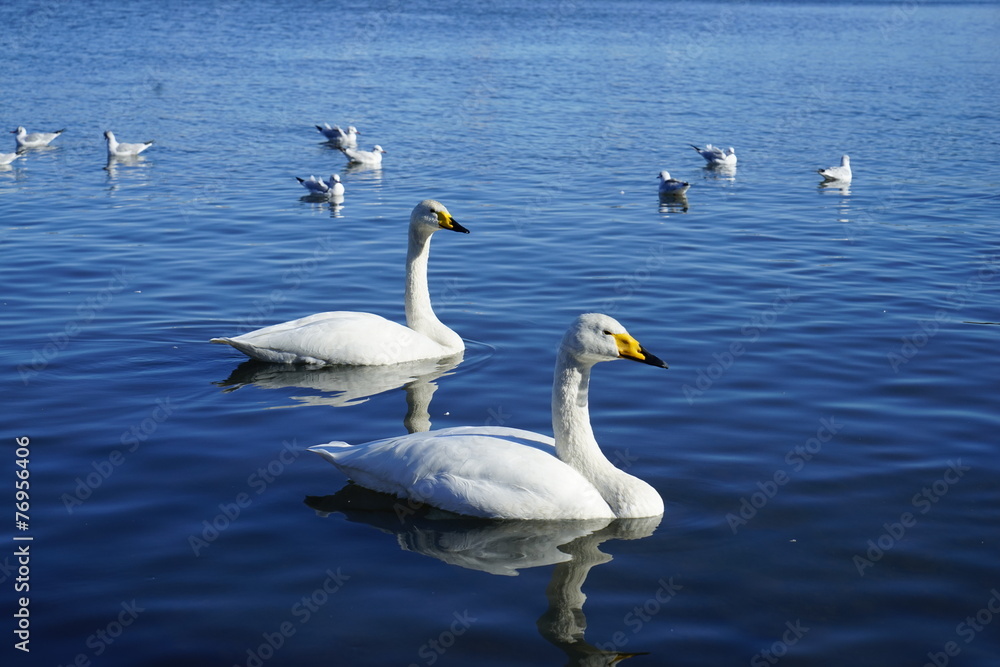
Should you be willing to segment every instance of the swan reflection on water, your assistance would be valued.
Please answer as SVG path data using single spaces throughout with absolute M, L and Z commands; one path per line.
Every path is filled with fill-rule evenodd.
M 332 513 L 343 514 L 348 521 L 367 524 L 394 537 L 400 549 L 435 558 L 449 564 L 498 576 L 517 576 L 520 569 L 553 565 L 553 571 L 545 592 L 549 606 L 536 622 L 539 633 L 548 641 L 562 650 L 569 659 L 567 664 L 582 667 L 611 666 L 626 658 L 643 654 L 606 650 L 587 642 L 584 635 L 587 627 L 583 606 L 587 598 L 582 589 L 592 567 L 612 562 L 613 556 L 598 549 L 603 543 L 612 540 L 636 540 L 651 536 L 661 522 L 662 516 L 637 519 L 605 519 L 550 521 L 493 520 L 462 517 L 349 483 L 336 493 L 328 496 L 306 496 L 305 504 L 324 517 Z
M 403 387 L 407 395 L 408 414 L 404 421 L 409 432 L 425 431 L 430 429 L 429 404 L 437 386 L 435 381 L 450 374 L 464 359 L 464 351 L 449 357 L 383 366 L 337 366 L 315 367 L 265 363 L 251 359 L 242 363 L 223 381 L 214 383 L 228 393 L 252 385 L 262 389 L 280 389 L 299 388 L 317 392 L 309 395 L 289 396 L 297 402 L 291 405 L 274 407 L 293 407 L 305 405 L 323 405 L 335 407 L 347 407 L 363 403 L 373 396 Z

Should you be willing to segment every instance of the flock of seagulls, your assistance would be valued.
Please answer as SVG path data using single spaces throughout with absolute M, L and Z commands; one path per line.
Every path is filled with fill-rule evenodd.
M 10 132 L 15 135 L 16 153 L 0 153 L 0 165 L 9 164 L 23 155 L 28 150 L 46 147 L 66 130 L 62 129 L 52 132 L 40 132 L 28 133 L 25 127 L 19 126 Z M 150 147 L 155 142 L 151 141 L 139 143 L 119 143 L 111 130 L 103 132 L 107 143 L 107 153 L 109 158 L 126 158 L 135 157 Z
M 734 170 L 738 161 L 734 147 L 729 147 L 724 150 L 719 147 L 708 144 L 703 148 L 693 144 L 688 145 L 704 158 L 709 169 Z M 664 170 L 658 174 L 660 196 L 665 199 L 676 198 L 682 199 L 690 187 L 690 183 L 672 178 L 668 171 Z M 849 155 L 843 155 L 840 166 L 816 170 L 823 178 L 823 184 L 849 184 L 852 179 Z
M 371 151 L 358 150 L 357 145 L 357 138 L 360 133 L 355 126 L 351 126 L 345 131 L 338 125 L 331 126 L 328 122 L 321 125 L 315 125 L 316 129 L 327 139 L 327 143 L 341 151 L 347 159 L 349 165 L 359 165 L 371 168 L 381 168 L 382 156 L 386 152 L 381 146 L 376 144 Z M 295 177 L 297 181 L 313 195 L 327 198 L 336 203 L 342 202 L 345 190 L 344 186 L 341 182 L 339 175 L 332 174 L 329 181 L 324 181 L 312 175 L 308 178 Z

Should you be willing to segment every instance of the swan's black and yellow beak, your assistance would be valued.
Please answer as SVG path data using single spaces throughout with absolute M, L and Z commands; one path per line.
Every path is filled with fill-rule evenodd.
M 450 214 L 444 211 L 436 211 L 435 213 L 438 219 L 439 226 L 444 229 L 464 233 L 470 233 L 468 229 L 467 229 L 456 221 L 454 219 Z
M 627 333 L 620 333 L 616 334 L 608 333 L 615 339 L 619 354 L 619 358 L 634 360 L 646 364 L 664 368 L 669 368 L 667 363 L 645 350 L 637 340 Z

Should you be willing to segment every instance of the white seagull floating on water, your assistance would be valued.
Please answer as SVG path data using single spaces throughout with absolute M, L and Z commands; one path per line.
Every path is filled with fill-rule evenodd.
M 61 129 L 55 132 L 48 133 L 44 132 L 30 133 L 30 135 L 22 125 L 9 132 L 15 135 L 16 144 L 19 151 L 21 149 L 35 148 L 47 146 L 66 129 Z
M 852 172 L 850 166 L 850 159 L 848 155 L 842 155 L 840 166 L 817 170 L 817 173 L 823 176 L 825 182 L 836 181 L 848 183 L 852 181 Z
M 405 326 L 371 313 L 340 311 L 326 312 L 271 326 L 230 338 L 214 338 L 209 342 L 228 344 L 258 360 L 275 363 L 299 363 L 319 365 L 345 365 L 378 366 L 450 356 L 466 349 L 459 335 L 439 321 L 432 309 L 427 279 L 427 266 L 431 236 L 442 229 L 465 233 L 470 232 L 451 217 L 445 206 L 434 200 L 425 200 L 416 205 L 410 216 L 408 249 L 406 261 Z
M 707 161 L 709 166 L 733 166 L 737 164 L 737 158 L 733 147 L 728 148 L 724 151 L 720 148 L 708 143 L 704 149 L 702 149 L 696 145 L 688 144 Z
M 382 154 L 386 153 L 380 145 L 375 145 L 371 151 L 366 151 L 347 148 L 339 148 L 348 159 L 350 163 L 354 163 L 375 166 L 380 166 L 382 161 Z
M 359 133 L 357 129 L 353 126 L 349 126 L 346 132 L 337 125 L 331 126 L 325 122 L 323 126 L 316 125 L 317 130 L 323 134 L 329 141 L 339 148 L 357 148 L 357 137 Z
M 107 151 L 109 157 L 133 157 L 138 155 L 151 146 L 155 142 L 151 140 L 141 143 L 119 143 L 116 139 L 112 131 L 105 131 L 104 135 L 107 141 Z
M 658 178 L 660 180 L 659 191 L 659 195 L 681 195 L 687 192 L 690 186 L 688 182 L 681 181 L 671 178 L 669 172 L 665 170 L 659 173 Z
M 462 515 L 497 519 L 566 520 L 656 517 L 662 515 L 665 505 L 654 487 L 614 466 L 603 454 L 592 432 L 587 399 L 591 369 L 596 363 L 624 358 L 667 369 L 667 364 L 644 349 L 615 319 L 603 314 L 583 314 L 573 322 L 558 348 L 552 392 L 552 437 L 514 428 L 495 426 L 466 426 L 414 433 L 354 446 L 339 441 L 311 447 L 360 486 Z
M 13 153 L 0 153 L 0 165 L 9 165 L 13 161 L 23 156 L 22 154 L 15 152 Z
M 342 196 L 344 193 L 344 187 L 338 174 L 331 174 L 329 181 L 324 181 L 312 175 L 307 179 L 296 177 L 296 180 L 312 193 L 327 196 Z

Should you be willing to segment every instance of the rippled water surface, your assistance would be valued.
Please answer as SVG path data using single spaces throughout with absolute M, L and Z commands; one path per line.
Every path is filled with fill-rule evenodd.
M 994 3 L 668 2 L 279 4 L 225 3 L 9 3 L 0 8 L 4 129 L 67 130 L 51 145 L 0 168 L 0 300 L 2 320 L 5 546 L 0 557 L 5 665 L 607 665 L 626 658 L 629 665 L 991 665 L 1000 651 L 998 328 L 1000 304 L 997 124 L 1000 106 L 1000 7 Z M 654 485 L 667 505 L 661 521 L 544 524 L 442 520 L 344 495 L 345 478 L 305 447 L 332 440 L 360 442 L 422 428 L 495 423 L 550 433 L 549 399 L 555 345 L 573 316 L 589 310 L 612 314 L 671 369 L 616 362 L 596 367 L 590 399 L 595 432 L 610 460 Z M 401 320 L 405 225 L 413 205 L 427 197 L 441 200 L 472 234 L 437 234 L 430 262 L 432 296 L 438 315 L 468 341 L 464 360 L 380 375 L 262 367 L 207 339 L 330 309 L 366 310 Z M 313 127 L 322 122 L 357 125 L 364 148 L 378 142 L 387 150 L 382 170 L 349 170 Z M 347 190 L 343 206 L 307 199 L 294 176 L 340 174 Z M 156 141 L 139 160 L 106 164 L 102 133 L 109 128 L 123 141 Z M 18 436 L 30 455 L 26 530 L 15 524 Z M 709 171 L 688 144 L 735 146 L 736 172 Z M 850 187 L 820 187 L 816 171 L 847 153 L 855 172 Z M 656 175 L 663 169 L 692 184 L 685 201 L 658 201 Z M 27 546 L 31 561 L 19 576 L 17 550 Z M 27 624 L 30 654 L 14 648 Z

